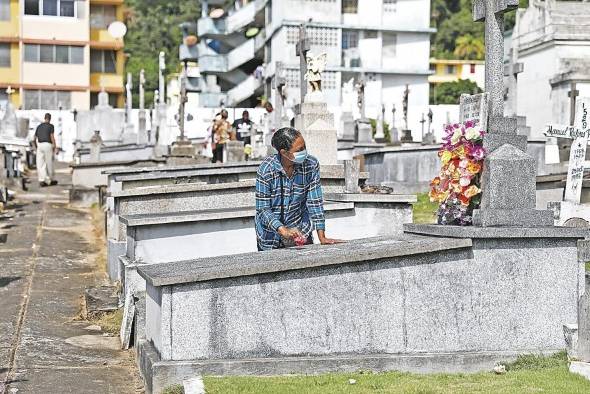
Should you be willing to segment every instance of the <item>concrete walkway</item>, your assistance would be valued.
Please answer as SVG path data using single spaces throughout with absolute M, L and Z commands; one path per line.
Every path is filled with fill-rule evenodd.
M 104 275 L 96 270 L 96 247 L 92 230 L 91 218 L 88 212 L 69 208 L 67 202 L 69 177 L 67 168 L 62 168 L 58 173 L 59 186 L 39 189 L 36 183 L 32 184 L 30 192 L 19 194 L 17 201 L 11 208 L 16 217 L 9 223 L 7 244 L 0 244 L 0 393 L 134 393 L 143 392 L 133 361 L 131 352 L 118 350 L 118 339 L 85 329 L 90 323 L 78 319 L 85 287 L 102 283 Z

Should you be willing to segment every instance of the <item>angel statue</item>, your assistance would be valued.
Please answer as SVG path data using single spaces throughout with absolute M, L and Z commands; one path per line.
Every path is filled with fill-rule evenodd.
M 307 65 L 307 71 L 304 77 L 307 81 L 310 88 L 311 86 L 311 91 L 307 93 L 311 97 L 316 96 L 320 97 L 322 91 L 321 88 L 321 75 L 324 71 L 327 63 L 327 54 L 325 53 L 315 56 L 310 53 L 306 55 Z

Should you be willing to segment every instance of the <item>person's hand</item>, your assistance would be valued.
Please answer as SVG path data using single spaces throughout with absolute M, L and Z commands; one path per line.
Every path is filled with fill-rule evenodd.
M 321 244 L 324 245 L 328 245 L 344 243 L 346 242 L 343 240 L 328 238 L 324 236 L 320 236 L 318 237 Z
M 58 148 L 60 147 L 54 147 L 54 154 L 56 155 L 58 154 L 60 149 Z
M 288 228 L 284 226 L 283 226 L 278 229 L 279 236 L 280 234 L 283 238 L 287 239 L 291 239 L 294 240 L 299 237 L 303 237 L 303 234 L 296 228 Z

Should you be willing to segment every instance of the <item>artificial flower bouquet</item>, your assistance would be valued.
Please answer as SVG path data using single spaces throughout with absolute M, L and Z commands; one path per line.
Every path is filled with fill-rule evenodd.
M 476 123 L 471 120 L 461 124 L 446 125 L 442 146 L 438 153 L 442 163 L 441 172 L 431 182 L 429 196 L 431 201 L 439 203 L 439 208 L 437 213 L 438 223 L 445 225 L 470 225 L 472 221 L 472 213 L 474 209 L 479 207 L 481 196 L 480 179 L 485 153 L 483 146 L 483 138 L 484 132 L 478 129 Z

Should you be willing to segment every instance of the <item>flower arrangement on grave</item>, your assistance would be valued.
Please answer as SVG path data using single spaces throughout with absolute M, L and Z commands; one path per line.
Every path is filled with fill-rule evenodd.
M 479 130 L 474 121 L 468 121 L 462 124 L 446 125 L 442 146 L 438 153 L 442 163 L 441 172 L 430 183 L 431 188 L 429 194 L 431 202 L 437 202 L 439 206 L 437 213 L 438 223 L 445 225 L 468 225 L 472 223 L 472 216 L 473 210 L 479 207 L 481 197 L 480 180 L 484 157 L 486 153 L 483 147 L 483 138 L 484 132 Z

